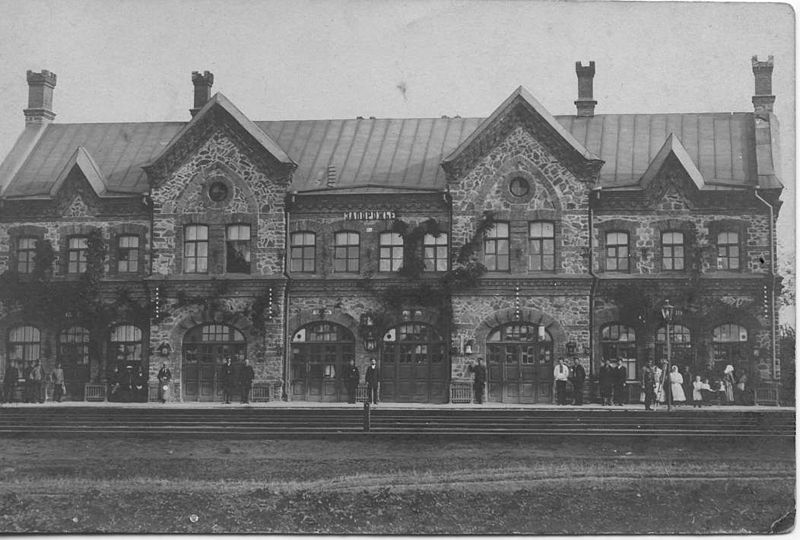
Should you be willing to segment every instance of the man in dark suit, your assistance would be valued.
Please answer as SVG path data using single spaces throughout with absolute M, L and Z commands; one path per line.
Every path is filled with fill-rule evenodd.
M 350 364 L 346 369 L 343 377 L 348 396 L 348 403 L 356 404 L 356 392 L 360 377 L 359 371 L 355 364 L 355 359 L 350 358 Z
M 379 376 L 376 364 L 376 358 L 370 358 L 370 364 L 365 373 L 365 381 L 367 384 L 368 389 L 366 402 L 370 402 L 371 399 L 372 404 L 377 404 L 378 398 L 378 388 Z
M 612 369 L 607 359 L 603 359 L 599 372 L 599 389 L 602 405 L 612 405 L 613 374 Z
M 223 399 L 226 404 L 230 404 L 233 392 L 234 380 L 234 369 L 231 363 L 231 358 L 227 357 L 220 370 L 219 380 L 222 386 L 223 392 Z
M 642 371 L 642 390 L 645 396 L 644 403 L 646 410 L 652 410 L 651 406 L 656 400 L 656 381 L 653 361 L 649 360 L 647 364 Z
M 627 370 L 624 364 L 619 359 L 615 359 L 615 365 L 612 366 L 613 382 L 613 401 L 615 405 L 623 405 L 624 397 L 623 398 L 625 384 L 627 379 Z
M 485 368 L 482 364 L 482 358 L 477 358 L 477 364 L 469 366 L 468 371 L 474 374 L 474 380 L 473 385 L 475 400 L 476 404 L 482 404 L 483 394 L 485 384 L 486 376 Z
M 239 373 L 239 379 L 241 390 L 241 404 L 249 404 L 249 396 L 251 391 L 254 378 L 254 371 L 247 358 L 245 358 L 244 363 Z
M 583 388 L 586 377 L 585 369 L 576 357 L 573 361 L 573 366 L 570 378 L 573 388 L 573 403 L 578 406 L 582 405 L 583 395 Z
M 15 390 L 19 377 L 19 372 L 14 362 L 10 360 L 6 369 L 4 379 L 4 401 L 7 403 L 12 403 L 15 399 Z

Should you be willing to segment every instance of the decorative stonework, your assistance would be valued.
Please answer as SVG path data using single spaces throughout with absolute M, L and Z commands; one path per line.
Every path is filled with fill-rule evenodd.
M 89 208 L 84 202 L 80 195 L 76 195 L 70 205 L 64 213 L 64 217 L 85 217 L 89 216 Z
M 168 274 L 180 271 L 175 257 L 182 257 L 181 247 L 176 241 L 187 216 L 192 223 L 217 224 L 222 228 L 231 215 L 239 215 L 238 222 L 253 222 L 257 240 L 252 247 L 251 256 L 255 260 L 254 271 L 261 275 L 279 274 L 283 271 L 284 239 L 284 194 L 287 180 L 271 178 L 252 161 L 223 130 L 217 130 L 197 150 L 189 160 L 171 174 L 168 180 L 153 188 L 154 216 L 153 222 L 154 274 Z M 212 183 L 224 181 L 229 189 L 228 195 L 217 202 L 210 198 L 208 191 Z M 209 264 L 212 273 L 222 266 Z

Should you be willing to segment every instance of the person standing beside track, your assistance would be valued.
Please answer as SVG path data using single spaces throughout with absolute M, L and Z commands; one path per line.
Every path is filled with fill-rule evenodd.
M 486 374 L 485 368 L 482 364 L 482 358 L 478 357 L 476 365 L 470 365 L 467 370 L 472 373 L 474 377 L 473 382 L 473 389 L 476 404 L 482 404 L 484 387 L 485 386 Z
M 157 375 L 157 378 L 159 382 L 159 398 L 162 404 L 168 401 L 170 393 L 170 387 L 172 376 L 171 372 L 164 362 L 161 367 Z
M 227 357 L 220 370 L 220 375 L 219 379 L 223 390 L 223 399 L 225 404 L 230 404 L 233 392 L 234 380 L 234 370 L 231 364 L 231 358 Z
M 254 378 L 254 372 L 253 367 L 249 364 L 249 360 L 245 357 L 244 363 L 239 374 L 241 391 L 241 404 L 249 404 L 249 398 Z
M 573 361 L 573 366 L 570 379 L 573 386 L 573 404 L 581 407 L 583 398 L 583 387 L 586 376 L 585 368 L 576 357 Z
M 19 372 L 14 361 L 9 361 L 8 367 L 6 369 L 4 377 L 4 401 L 7 403 L 13 403 L 15 399 L 15 391 L 19 376 Z
M 613 401 L 614 405 L 623 405 L 623 398 L 624 390 L 627 378 L 627 369 L 620 359 L 614 359 L 617 365 L 612 367 L 613 395 Z
M 646 410 L 652 410 L 651 405 L 655 402 L 656 396 L 656 388 L 657 384 L 656 375 L 654 368 L 653 360 L 649 360 L 642 371 L 642 390 L 644 394 L 644 404 Z
M 347 367 L 344 374 L 344 382 L 348 396 L 348 403 L 352 404 L 356 404 L 356 392 L 358 384 L 360 380 L 360 374 L 358 369 L 355 364 L 355 359 L 351 357 L 350 363 Z
M 566 405 L 566 385 L 569 375 L 569 368 L 564 363 L 564 358 L 559 358 L 556 366 L 554 369 L 554 376 L 556 392 L 556 403 L 559 405 Z
M 600 395 L 603 406 L 612 404 L 613 375 L 611 366 L 606 358 L 604 358 L 600 367 L 598 377 Z
M 374 406 L 378 401 L 378 388 L 379 376 L 376 364 L 376 360 L 374 357 L 370 359 L 370 364 L 365 373 L 365 381 L 367 385 L 367 396 L 366 401 L 369 402 L 371 401 Z
M 60 363 L 57 363 L 55 369 L 51 373 L 50 377 L 53 384 L 53 400 L 60 403 L 66 393 L 64 373 Z

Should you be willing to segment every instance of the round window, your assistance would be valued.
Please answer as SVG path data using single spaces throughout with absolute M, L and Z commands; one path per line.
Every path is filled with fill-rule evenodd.
M 528 181 L 524 178 L 520 177 L 516 177 L 511 180 L 509 187 L 510 191 L 513 195 L 517 197 L 521 197 L 525 196 L 529 193 L 530 187 Z
M 220 181 L 216 181 L 211 184 L 208 191 L 209 197 L 212 201 L 216 202 L 220 202 L 226 199 L 228 192 L 228 188 L 226 184 Z

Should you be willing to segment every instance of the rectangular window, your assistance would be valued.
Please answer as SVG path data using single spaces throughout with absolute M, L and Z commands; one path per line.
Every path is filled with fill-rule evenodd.
M 23 274 L 29 274 L 33 272 L 34 264 L 35 250 L 37 239 L 32 237 L 20 237 L 17 242 L 17 272 Z
M 250 225 L 244 224 L 227 225 L 226 238 L 226 272 L 231 273 L 238 273 L 249 274 L 251 266 L 251 240 Z
M 484 241 L 484 264 L 489 271 L 506 271 L 510 270 L 509 246 L 509 224 L 504 222 L 497 222 L 492 229 L 485 234 Z
M 138 271 L 139 249 L 139 236 L 128 235 L 118 237 L 118 273 L 134 273 Z
M 315 234 L 310 232 L 298 232 L 292 234 L 291 239 L 290 268 L 290 272 L 304 272 L 311 273 L 315 272 Z
M 399 233 L 380 233 L 380 244 L 379 267 L 379 271 L 386 272 L 397 271 L 403 266 L 403 238 Z
M 606 234 L 606 271 L 615 272 L 629 272 L 629 238 L 627 232 L 610 232 Z
M 447 271 L 448 265 L 448 239 L 447 234 L 442 233 L 437 237 L 427 233 L 424 238 L 424 269 L 427 271 Z
M 718 269 L 723 270 L 738 270 L 740 266 L 740 254 L 739 237 L 737 232 L 723 232 L 718 235 L 717 241 L 718 255 Z
M 71 237 L 68 241 L 67 259 L 68 263 L 67 272 L 71 274 L 84 273 L 87 268 L 87 257 L 88 249 L 86 237 Z
M 555 271 L 555 247 L 554 224 L 551 222 L 532 222 L 529 226 L 530 256 L 529 269 L 535 271 Z
M 682 232 L 669 231 L 662 233 L 662 258 L 664 270 L 684 270 L 684 238 Z
M 360 242 L 359 233 L 355 232 L 337 232 L 335 235 L 334 248 L 334 272 L 359 272 L 360 254 Z
M 207 273 L 208 269 L 208 227 L 204 225 L 189 225 L 185 227 L 184 246 L 184 273 Z

